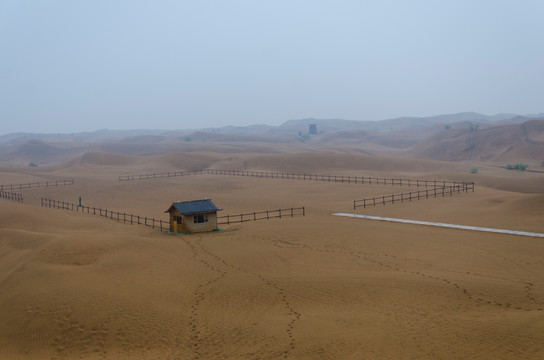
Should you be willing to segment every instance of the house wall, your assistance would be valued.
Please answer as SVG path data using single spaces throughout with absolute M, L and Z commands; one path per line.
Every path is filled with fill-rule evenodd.
M 212 231 L 217 229 L 217 215 L 216 211 L 211 213 L 207 213 L 192 215 L 183 216 L 183 232 L 190 233 Z M 207 222 L 199 223 L 194 223 L 194 217 L 198 215 L 205 215 L 209 218 Z
M 176 210 L 171 212 L 170 213 L 170 231 L 177 233 L 188 233 L 203 232 L 212 231 L 217 229 L 217 212 L 206 213 L 194 215 L 182 215 Z M 194 217 L 198 215 L 206 215 L 208 219 L 208 222 L 198 223 L 194 223 Z M 177 224 L 176 217 L 180 216 L 182 217 L 182 224 Z

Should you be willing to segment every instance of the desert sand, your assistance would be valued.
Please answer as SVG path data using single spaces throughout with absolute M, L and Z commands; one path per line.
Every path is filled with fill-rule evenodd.
M 90 153 L 61 164 L 32 168 L 0 168 L 1 185 L 74 178 L 74 185 L 22 190 L 24 204 L 0 198 L 0 359 L 535 359 L 544 358 L 544 239 L 335 217 L 335 211 L 544 233 L 544 173 L 511 172 L 481 163 L 478 174 L 468 173 L 472 164 L 349 154 L 289 153 L 282 154 L 193 152 L 143 156 Z M 196 168 L 232 169 L 476 181 L 476 191 L 447 197 L 353 210 L 353 200 L 409 190 L 399 187 L 210 175 L 202 175 L 127 182 L 117 181 L 121 175 Z M 74 203 L 81 197 L 83 204 L 167 220 L 166 210 L 174 201 L 210 198 L 223 210 L 220 215 L 303 206 L 307 216 L 224 225 L 219 232 L 178 236 L 89 214 L 40 207 L 41 196 Z

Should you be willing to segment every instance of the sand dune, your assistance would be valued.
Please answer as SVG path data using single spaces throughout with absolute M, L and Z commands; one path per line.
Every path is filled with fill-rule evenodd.
M 83 161 L 90 161 L 88 153 L 106 153 L 130 156 L 135 155 L 145 157 L 175 153 L 212 152 L 218 154 L 270 154 L 323 153 L 362 154 L 395 157 L 412 157 L 445 161 L 472 161 L 503 162 L 508 161 L 529 163 L 533 167 L 541 167 L 544 148 L 544 120 L 510 119 L 513 124 L 503 125 L 499 122 L 473 122 L 474 114 L 469 113 L 443 117 L 420 119 L 403 118 L 387 122 L 366 122 L 325 120 L 321 122 L 311 119 L 289 122 L 277 128 L 262 126 L 227 128 L 222 130 L 198 131 L 193 133 L 180 131 L 164 132 L 139 130 L 127 131 L 107 131 L 92 133 L 47 135 L 41 134 L 14 134 L 3 136 L 4 140 L 0 142 L 0 166 L 27 166 L 31 162 L 39 166 L 55 164 L 83 157 Z M 314 121 L 321 126 L 317 135 L 308 135 L 308 123 Z M 448 124 L 450 130 L 444 130 L 444 124 Z
M 544 152 L 544 145 L 543 136 L 544 120 L 532 120 L 521 124 L 498 126 L 473 131 L 465 129 L 443 131 L 416 145 L 410 152 L 418 158 L 426 158 L 438 160 L 458 161 L 463 160 L 478 160 L 487 161 L 491 160 L 516 161 L 539 158 Z
M 542 174 L 516 173 L 483 165 L 477 176 L 468 173 L 469 164 L 349 154 L 304 153 L 279 154 L 196 152 L 142 156 L 91 153 L 70 162 L 49 167 L 0 169 L 2 184 L 59 178 L 75 178 L 75 185 L 23 190 L 24 204 L 0 200 L 0 359 L 315 359 L 536 359 L 544 356 L 544 243 L 541 239 L 400 224 L 366 222 L 332 216 L 336 212 L 353 212 L 353 199 L 409 190 L 399 187 L 205 175 L 167 178 L 147 181 L 118 182 L 117 175 L 209 167 L 271 171 L 457 179 L 476 180 L 476 192 L 359 210 L 355 213 L 538 232 L 544 232 L 544 204 Z M 173 201 L 208 197 L 223 209 L 223 214 L 305 205 L 307 216 L 225 225 L 222 232 L 184 236 L 169 235 L 143 226 L 131 226 L 98 216 L 39 207 L 40 196 L 76 203 L 80 195 L 84 204 L 153 217 L 166 217 L 164 211 Z

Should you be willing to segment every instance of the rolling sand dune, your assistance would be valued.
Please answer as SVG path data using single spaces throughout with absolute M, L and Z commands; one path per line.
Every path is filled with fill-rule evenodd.
M 15 145 L 0 146 L 0 163 L 4 163 L 8 164 L 13 163 L 23 163 L 28 164 L 29 162 L 40 163 L 62 162 L 71 159 L 75 156 L 80 156 L 89 150 L 89 146 L 77 143 L 63 142 L 56 143 L 54 142 L 47 142 L 40 140 L 28 140 L 21 144 Z
M 0 136 L 0 166 L 24 167 L 31 163 L 41 166 L 57 164 L 82 157 L 84 161 L 89 161 L 87 153 L 95 153 L 91 157 L 97 157 L 97 152 L 130 156 L 148 157 L 175 153 L 203 153 L 228 154 L 235 157 L 245 153 L 249 155 L 261 154 L 326 153 L 398 157 L 411 157 L 453 162 L 457 161 L 498 162 L 528 162 L 532 168 L 541 167 L 544 150 L 544 119 L 513 118 L 507 121 L 507 125 L 497 121 L 475 121 L 474 119 L 484 120 L 483 115 L 469 113 L 420 119 L 404 118 L 381 122 L 367 122 L 308 119 L 290 122 L 278 127 L 261 126 L 231 127 L 198 132 L 145 130 L 119 131 L 104 130 L 91 133 L 69 134 L 11 134 Z M 307 126 L 316 122 L 320 130 L 317 134 L 309 135 Z M 446 124 L 450 130 L 443 130 Z
M 532 159 L 541 157 L 544 152 L 544 120 L 532 120 L 521 124 L 498 126 L 472 131 L 464 129 L 443 131 L 415 145 L 411 152 L 415 157 L 450 161 L 473 160 L 489 161 L 493 160 L 508 161 L 519 161 L 519 159 Z
M 24 205 L 0 198 L 0 359 L 458 359 L 536 359 L 544 357 L 544 241 L 535 238 L 359 220 L 332 216 L 335 211 L 538 232 L 544 232 L 544 199 L 543 174 L 515 173 L 483 165 L 477 175 L 468 174 L 468 164 L 347 154 L 267 154 L 203 152 L 143 156 L 90 153 L 69 162 L 48 167 L 0 169 L 1 183 L 27 182 L 50 179 L 75 178 L 75 185 L 22 190 Z M 399 187 L 211 175 L 173 177 L 147 181 L 119 182 L 118 175 L 208 167 L 305 173 L 411 177 L 476 180 L 476 192 L 445 197 L 353 210 L 354 199 L 417 190 Z M 76 203 L 80 195 L 84 204 L 151 217 L 168 219 L 164 212 L 173 201 L 211 198 L 227 214 L 300 206 L 306 207 L 306 216 L 225 225 L 220 232 L 182 236 L 171 235 L 143 226 L 131 226 L 98 216 L 40 207 L 40 196 Z

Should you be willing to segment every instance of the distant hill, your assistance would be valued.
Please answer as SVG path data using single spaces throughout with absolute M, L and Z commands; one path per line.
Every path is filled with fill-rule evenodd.
M 90 149 L 89 145 L 74 143 L 59 143 L 47 142 L 40 140 L 29 140 L 21 144 L 16 145 L 0 146 L 0 163 L 17 164 L 27 164 L 31 162 L 43 164 L 48 163 L 65 161 L 81 155 Z
M 527 121 L 521 124 L 505 125 L 473 130 L 463 129 L 455 129 L 445 130 L 415 145 L 409 152 L 413 157 L 448 161 L 479 160 L 483 161 L 494 160 L 514 161 L 520 159 L 537 159 L 544 156 L 544 119 Z
M 15 133 L 0 136 L 0 166 L 11 165 L 25 165 L 31 162 L 37 162 L 41 165 L 62 162 L 91 151 L 131 155 L 148 155 L 175 152 L 187 152 L 204 151 L 229 153 L 244 152 L 280 153 L 294 151 L 332 151 L 374 154 L 405 155 L 452 161 L 471 159 L 485 160 L 500 157 L 513 157 L 517 154 L 537 157 L 542 156 L 538 151 L 541 141 L 538 122 L 532 123 L 533 115 L 500 114 L 494 115 L 485 115 L 473 112 L 439 115 L 427 117 L 406 117 L 377 121 L 363 121 L 339 119 L 317 119 L 313 118 L 290 120 L 278 126 L 263 125 L 231 126 L 193 130 L 156 130 L 150 129 L 114 130 L 102 129 L 97 131 L 66 134 L 49 134 Z M 317 125 L 317 134 L 309 134 L 310 123 Z
M 307 129 L 310 124 L 317 124 L 318 128 L 328 131 L 333 130 L 337 130 L 356 129 L 370 131 L 389 131 L 400 130 L 408 128 L 414 129 L 439 125 L 439 127 L 444 127 L 442 125 L 463 122 L 484 122 L 507 121 L 514 118 L 519 117 L 519 115 L 513 114 L 499 114 L 490 116 L 472 112 L 462 112 L 462 113 L 439 115 L 426 117 L 404 117 L 375 121 L 362 121 L 335 119 L 313 119 L 313 118 L 288 121 L 279 126 L 281 128 L 298 128 Z

